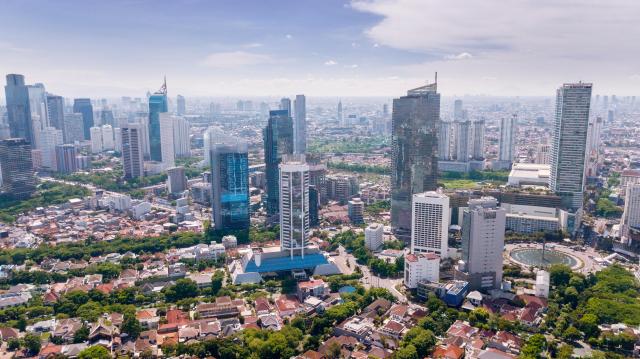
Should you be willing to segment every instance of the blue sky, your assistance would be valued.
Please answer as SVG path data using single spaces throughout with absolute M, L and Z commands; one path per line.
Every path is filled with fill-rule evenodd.
M 254 95 L 290 95 L 296 93 L 322 96 L 397 96 L 408 88 L 422 84 L 439 70 L 440 87 L 444 94 L 551 95 L 559 83 L 578 80 L 593 81 L 597 92 L 631 94 L 640 87 L 639 46 L 628 46 L 639 38 L 640 6 L 631 1 L 566 0 L 558 4 L 550 0 L 504 2 L 496 0 L 369 0 L 343 1 L 327 0 L 269 1 L 72 1 L 4 0 L 0 5 L 0 70 L 25 74 L 29 82 L 44 82 L 49 91 L 68 96 L 138 96 L 159 86 L 163 75 L 167 75 L 170 92 L 189 96 Z

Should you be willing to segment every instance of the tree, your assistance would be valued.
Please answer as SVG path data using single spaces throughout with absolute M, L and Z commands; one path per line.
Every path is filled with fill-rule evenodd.
M 549 270 L 550 274 L 551 284 L 555 286 L 564 285 L 568 284 L 572 274 L 571 268 L 566 265 L 560 264 L 555 264 L 550 266 Z
M 535 358 L 539 358 L 546 345 L 546 338 L 541 334 L 535 334 L 530 336 L 522 348 L 521 353 L 521 358 L 531 359 Z
M 327 359 L 339 359 L 341 355 L 341 345 L 338 343 L 334 341 L 334 342 L 330 343 L 328 347 L 327 346 L 326 355 Z
M 78 356 L 78 359 L 111 359 L 111 356 L 108 350 L 102 346 L 96 345 L 87 348 L 81 351 Z
M 88 338 L 90 331 L 88 327 L 84 325 L 82 327 L 75 332 L 73 339 L 73 343 L 82 343 L 88 340 Z
M 418 359 L 419 357 L 415 346 L 411 345 L 409 345 L 400 349 L 395 352 L 395 359 Z
M 187 298 L 191 298 L 195 297 L 199 295 L 197 284 L 193 280 L 184 278 L 182 279 L 178 279 L 174 285 L 164 289 L 164 293 L 167 301 L 171 302 L 175 302 L 181 299 Z
M 410 345 L 415 347 L 417 354 L 420 358 L 426 357 L 431 351 L 433 347 L 436 343 L 436 339 L 433 333 L 429 330 L 427 330 L 419 326 L 417 326 L 410 329 L 405 336 L 403 340 L 403 346 L 408 346 Z
M 125 314 L 121 329 L 122 329 L 122 333 L 123 332 L 128 334 L 131 339 L 137 339 L 137 338 L 142 330 L 142 326 L 133 314 Z
M 592 338 L 596 338 L 599 336 L 600 332 L 598 325 L 598 318 L 593 314 L 584 314 L 578 321 L 577 325 L 580 330 L 584 333 L 587 339 Z
M 577 340 L 580 339 L 581 335 L 580 331 L 575 327 L 574 326 L 570 326 L 564 331 L 563 336 L 563 338 L 568 341 L 572 342 Z
M 24 345 L 27 350 L 32 354 L 38 354 L 41 348 L 41 338 L 37 335 L 30 333 L 29 333 L 25 335 L 24 340 Z
M 567 344 L 562 344 L 558 349 L 556 354 L 556 358 L 559 359 L 569 359 L 572 357 L 573 351 L 573 347 Z
M 7 346 L 8 350 L 13 351 L 17 350 L 20 348 L 21 344 L 19 339 L 15 338 L 9 338 L 7 342 Z
M 214 296 L 218 294 L 219 290 L 223 287 L 224 279 L 225 275 L 223 271 L 219 270 L 218 269 L 212 277 L 212 293 Z

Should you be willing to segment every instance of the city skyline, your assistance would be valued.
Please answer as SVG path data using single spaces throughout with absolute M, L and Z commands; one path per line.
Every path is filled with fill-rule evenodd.
M 633 46 L 625 46 L 640 36 L 637 25 L 640 4 L 622 0 L 607 2 L 592 0 L 583 5 L 529 2 L 490 5 L 473 3 L 462 6 L 440 6 L 439 1 L 393 0 L 395 1 L 285 1 L 275 4 L 189 1 L 165 3 L 161 9 L 149 1 L 92 4 L 90 11 L 77 12 L 78 2 L 70 1 L 52 5 L 42 1 L 6 3 L 0 18 L 0 49 L 3 53 L 0 64 L 6 73 L 24 74 L 28 83 L 44 82 L 49 92 L 70 97 L 140 96 L 157 88 L 157 79 L 166 74 L 170 80 L 171 96 L 254 96 L 304 93 L 308 96 L 394 96 L 424 82 L 437 70 L 441 75 L 441 92 L 445 95 L 543 96 L 553 92 L 558 83 L 581 80 L 598 84 L 593 93 L 616 93 L 621 96 L 633 95 L 640 82 L 640 70 L 634 62 L 639 50 Z M 288 14 L 286 24 L 275 20 L 279 14 Z M 551 13 L 572 14 L 576 16 L 547 16 Z M 150 48 L 157 53 L 149 57 Z

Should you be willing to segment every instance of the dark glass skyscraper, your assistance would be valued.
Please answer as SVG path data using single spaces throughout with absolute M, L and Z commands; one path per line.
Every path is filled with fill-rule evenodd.
M 162 158 L 160 124 L 160 113 L 164 113 L 168 112 L 167 90 L 166 85 L 166 79 L 165 82 L 159 91 L 156 92 L 149 97 L 149 137 L 150 159 L 154 161 L 162 162 Z
M 214 227 L 217 231 L 230 229 L 239 230 L 249 229 L 250 225 L 249 202 L 249 182 L 248 149 L 247 142 L 234 138 L 225 138 L 213 143 L 210 151 L 212 180 L 212 204 Z
M 11 137 L 18 138 L 25 138 L 28 142 L 33 143 L 33 132 L 28 89 L 25 83 L 23 75 L 15 74 L 7 74 L 6 79 L 7 83 L 5 87 L 5 93 L 8 121 Z
M 393 101 L 392 129 L 391 200 L 391 213 L 392 227 L 398 237 L 404 240 L 409 240 L 411 228 L 411 203 L 413 194 L 435 190 L 437 186 L 437 153 L 438 143 L 437 138 L 440 110 L 440 96 L 437 92 L 437 82 L 408 91 L 407 95 Z
M 64 131 L 64 97 L 48 94 L 46 96 L 46 108 L 50 127 L 51 126 Z
M 278 213 L 279 209 L 279 166 L 284 155 L 293 154 L 293 124 L 288 110 L 277 110 L 271 111 L 267 126 L 263 133 L 266 171 L 266 209 L 268 214 L 271 215 Z
M 22 138 L 12 138 L 10 139 L 0 140 L 0 165 L 2 176 L 2 186 L 0 190 L 14 198 L 19 199 L 29 198 L 31 194 L 35 191 L 36 183 L 31 154 L 32 147 L 26 139 Z
M 93 109 L 90 98 L 77 98 L 79 99 L 74 99 L 73 112 L 82 114 L 83 126 L 83 133 L 85 141 L 90 139 L 90 128 L 94 126 L 94 122 Z

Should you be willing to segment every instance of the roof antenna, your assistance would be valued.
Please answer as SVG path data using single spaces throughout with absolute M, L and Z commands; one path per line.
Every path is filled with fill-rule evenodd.
M 438 75 L 437 70 L 435 73 L 435 83 L 437 86 L 437 81 Z

